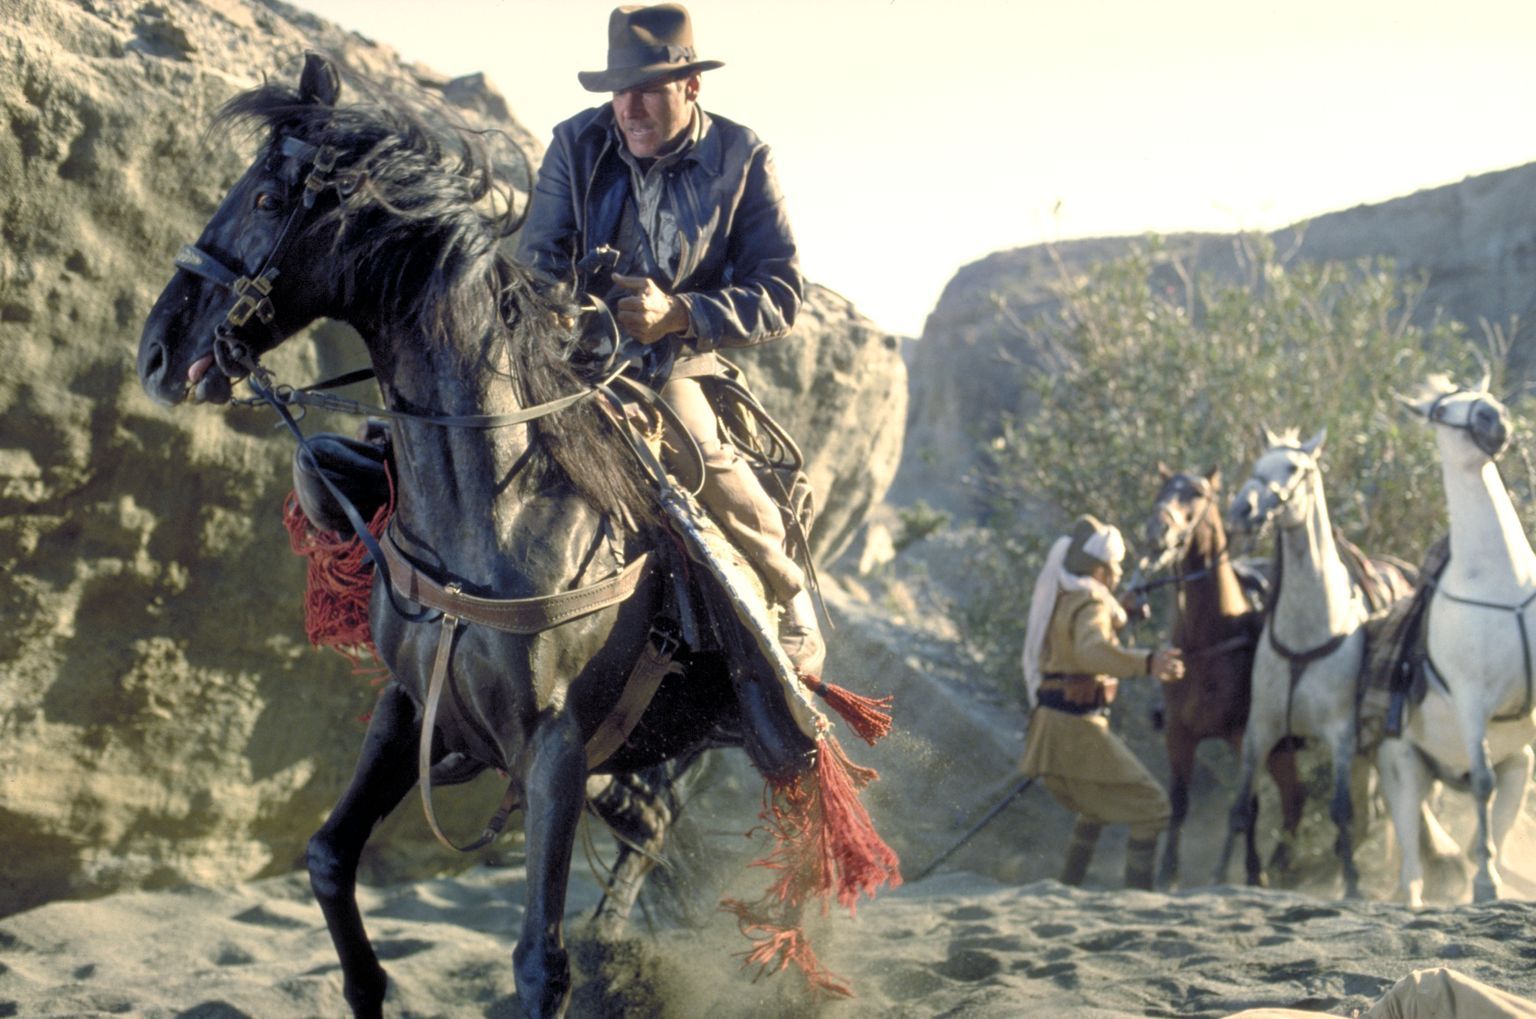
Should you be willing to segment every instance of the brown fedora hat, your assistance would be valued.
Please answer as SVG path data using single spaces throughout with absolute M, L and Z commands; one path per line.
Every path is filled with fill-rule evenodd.
M 609 23 L 608 67 L 602 71 L 578 72 L 578 80 L 586 90 L 597 92 L 621 92 L 662 77 L 682 76 L 723 66 L 723 62 L 715 60 L 697 60 L 688 11 L 679 3 L 662 3 L 650 6 L 626 5 L 613 9 Z

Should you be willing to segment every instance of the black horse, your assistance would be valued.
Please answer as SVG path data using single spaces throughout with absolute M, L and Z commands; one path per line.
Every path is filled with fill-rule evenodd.
M 388 979 L 364 931 L 355 897 L 356 863 L 372 829 L 435 764 L 454 762 L 458 775 L 493 766 L 509 775 L 508 804 L 523 808 L 528 882 L 525 920 L 513 956 L 519 1003 L 530 1016 L 559 1016 L 570 1001 L 570 970 L 561 928 L 575 829 L 585 801 L 589 742 L 608 725 L 635 662 L 654 647 L 653 622 L 671 602 L 675 568 L 666 567 L 655 495 L 602 405 L 561 356 L 570 343 L 562 304 L 499 251 L 511 219 L 479 135 L 446 124 L 425 104 L 349 77 L 358 100 L 337 106 L 342 76 L 330 61 L 311 54 L 296 89 L 271 83 L 231 99 L 220 122 L 252 125 L 264 133 L 259 155 L 223 201 L 153 308 L 142 335 L 137 368 L 146 391 L 162 404 L 226 401 L 244 372 L 261 373 L 255 359 L 321 316 L 348 322 L 363 336 L 393 424 L 397 503 L 384 545 L 385 561 L 446 596 L 543 605 L 569 594 L 584 608 L 519 632 L 464 621 L 396 593 L 376 575 L 371 607 L 372 637 L 393 678 L 378 698 L 353 782 L 309 846 L 307 866 L 342 965 L 345 997 L 356 1016 L 380 1016 Z M 598 770 L 626 774 L 711 746 L 744 746 L 760 772 L 773 781 L 825 774 L 835 743 L 808 739 L 793 719 L 778 682 L 728 609 L 709 614 L 717 640 L 709 648 L 681 649 L 642 717 Z M 429 740 L 418 756 L 431 687 L 447 688 Z M 851 880 L 868 894 L 879 881 L 867 871 L 841 875 L 840 898 Z M 517 415 L 529 407 L 561 408 L 529 422 Z M 886 880 L 899 881 L 893 860 L 880 859 Z

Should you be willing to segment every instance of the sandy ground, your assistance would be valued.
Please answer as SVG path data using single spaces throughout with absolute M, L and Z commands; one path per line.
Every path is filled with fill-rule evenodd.
M 814 924 L 822 961 L 853 983 L 857 998 L 814 1001 L 792 972 L 754 982 L 736 957 L 745 944 L 728 917 L 708 909 L 696 911 L 696 926 L 653 917 L 654 929 L 617 943 L 597 943 L 581 931 L 598 887 L 579 864 L 570 902 L 570 935 L 579 971 L 572 1016 L 758 1017 L 971 1016 L 1223 1016 L 1251 1006 L 1290 1006 L 1350 1016 L 1415 968 L 1448 966 L 1514 994 L 1536 998 L 1536 904 L 1524 901 L 1428 908 L 1418 913 L 1381 902 L 1339 902 L 1291 892 L 1221 887 L 1172 894 L 1067 888 L 1051 880 L 1009 887 L 966 872 L 944 872 L 863 905 L 854 919 L 838 912 Z M 0 921 L 0 1016 L 295 1017 L 344 1015 L 339 975 L 323 922 L 302 875 L 289 875 L 229 889 L 184 888 L 44 906 Z M 519 1017 L 509 958 L 522 909 L 523 869 L 513 866 L 480 866 L 456 878 L 364 890 L 360 900 L 393 982 L 387 1014 L 402 1017 Z

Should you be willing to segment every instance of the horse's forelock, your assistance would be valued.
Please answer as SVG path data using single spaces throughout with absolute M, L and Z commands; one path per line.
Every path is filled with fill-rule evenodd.
M 1300 449 L 1301 443 L 1299 427 L 1293 426 L 1284 429 L 1275 435 L 1276 442 L 1270 450 L 1283 449 Z
M 1453 382 L 1448 373 L 1438 372 L 1430 375 L 1420 387 L 1416 397 L 1419 401 L 1430 402 L 1438 398 L 1455 392 L 1460 388 Z

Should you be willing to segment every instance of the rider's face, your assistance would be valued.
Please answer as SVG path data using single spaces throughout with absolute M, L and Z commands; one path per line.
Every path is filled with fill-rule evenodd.
M 1094 574 L 1099 581 L 1112 591 L 1118 587 L 1123 575 L 1122 565 L 1118 563 L 1106 564 L 1095 567 Z
M 630 153 L 637 158 L 653 157 L 669 149 L 687 129 L 691 121 L 693 104 L 699 88 L 699 76 L 695 74 L 687 79 L 661 83 L 647 83 L 632 89 L 613 94 L 612 105 L 616 121 Z

